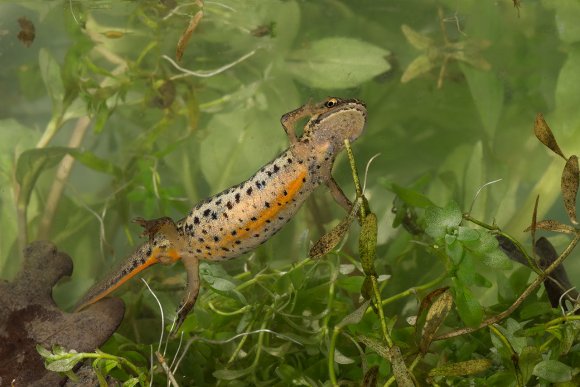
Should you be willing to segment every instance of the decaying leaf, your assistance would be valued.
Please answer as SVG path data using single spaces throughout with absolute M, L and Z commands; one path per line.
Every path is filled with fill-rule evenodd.
M 433 303 L 435 299 L 448 290 L 450 288 L 447 286 L 445 287 L 436 289 L 425 296 L 422 300 L 418 311 L 417 316 L 421 316 L 424 310 L 428 309 Z
M 576 155 L 572 155 L 567 161 L 562 174 L 561 181 L 561 189 L 564 202 L 564 205 L 570 220 L 574 224 L 578 225 L 576 214 L 576 201 L 579 183 L 579 169 L 578 158 Z
M 566 158 L 563 154 L 550 128 L 546 122 L 542 114 L 538 113 L 535 120 L 534 129 L 535 136 L 547 147 L 555 153 L 561 157 L 566 160 Z
M 557 232 L 569 234 L 575 234 L 575 229 L 571 226 L 560 222 L 556 220 L 551 220 L 543 220 L 536 223 L 536 228 L 541 230 Z M 524 230 L 525 233 L 531 230 L 531 226 Z
M 338 244 L 344 237 L 348 230 L 354 218 L 355 217 L 348 217 L 343 220 L 329 232 L 321 237 L 312 247 L 309 252 L 309 256 L 314 259 L 319 258 L 327 254 L 335 248 Z
M 414 387 L 414 384 L 409 371 L 406 366 L 399 347 L 397 346 L 393 346 L 389 348 L 374 338 L 366 336 L 359 336 L 357 339 L 377 353 L 377 354 L 390 362 L 397 382 L 397 386 Z
M 82 352 L 91 352 L 104 343 L 114 332 L 119 325 L 124 315 L 124 304 L 120 299 L 110 298 L 101 301 L 80 312 L 70 313 L 64 312 L 57 306 L 52 297 L 52 288 L 62 278 L 71 274 L 73 267 L 71 258 L 50 243 L 37 241 L 28 245 L 24 251 L 23 267 L 13 281 L 0 281 L 0 344 L 0 384 L 18 386 L 54 386 L 61 385 L 63 377 L 46 369 L 36 346 L 50 348 L 56 345 Z
M 35 26 L 30 20 L 25 17 L 21 17 L 17 20 L 20 26 L 20 30 L 17 37 L 26 47 L 30 47 L 33 42 L 35 38 Z
M 276 22 L 272 22 L 268 24 L 261 25 L 250 31 L 251 35 L 255 36 L 256 37 L 262 37 L 269 36 L 273 38 L 275 37 L 275 28 Z
M 364 273 L 368 276 L 377 274 L 374 266 L 374 261 L 376 256 L 377 234 L 377 218 L 374 213 L 370 213 L 363 219 L 359 239 L 359 252 Z
M 176 60 L 179 62 L 182 58 L 186 48 L 187 44 L 190 39 L 192 34 L 196 28 L 200 21 L 203 16 L 203 11 L 201 10 L 196 13 L 196 14 L 192 16 L 188 25 L 185 31 L 183 32 L 178 41 L 176 51 Z
M 391 354 L 388 348 L 383 343 L 376 339 L 372 337 L 362 335 L 357 337 L 357 339 L 375 352 L 380 356 L 386 360 L 390 362 L 391 360 Z
M 434 368 L 429 371 L 429 377 L 454 376 L 458 376 L 471 375 L 483 372 L 487 370 L 492 364 L 490 360 L 486 359 L 478 359 L 474 360 L 470 360 L 462 362 L 454 363 L 450 363 Z
M 312 247 L 309 252 L 310 258 L 317 259 L 327 254 L 338 245 L 338 244 L 344 237 L 356 215 L 360 206 L 360 202 L 357 201 L 346 218 L 342 220 L 339 224 L 326 234 L 321 237 Z
M 413 381 L 410 373 L 408 369 L 405 364 L 402 354 L 398 346 L 394 346 L 389 349 L 392 368 L 398 387 L 413 387 L 416 385 Z
M 446 318 L 453 304 L 453 299 L 451 293 L 446 290 L 432 305 L 427 314 L 426 320 L 423 328 L 420 346 L 421 353 L 425 353 L 429 347 L 435 334 Z
M 362 387 L 373 387 L 377 385 L 379 367 L 376 365 L 372 367 L 365 373 L 362 384 Z
M 544 282 L 544 286 L 549 300 L 553 308 L 557 308 L 562 300 L 562 297 L 565 292 L 569 299 L 574 300 L 578 300 L 578 291 L 574 289 L 570 281 L 564 266 L 561 265 L 556 268 Z M 535 245 L 535 251 L 539 258 L 539 265 L 542 269 L 546 269 L 548 267 L 557 259 L 559 255 L 548 239 L 542 237 L 538 239 Z M 566 310 L 569 309 L 565 303 L 562 303 L 562 307 Z M 579 310 L 576 314 L 580 314 Z

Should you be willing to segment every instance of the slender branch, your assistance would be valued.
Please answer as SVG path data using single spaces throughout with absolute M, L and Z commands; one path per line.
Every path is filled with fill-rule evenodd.
M 566 259 L 576 246 L 580 240 L 580 231 L 557 259 L 539 275 L 535 279 L 516 300 L 509 308 L 497 315 L 489 318 L 476 327 L 469 327 L 463 328 L 435 337 L 434 340 L 441 340 L 459 336 L 471 333 L 488 326 L 492 324 L 495 324 L 506 318 L 514 312 L 524 301 L 531 293 L 535 291 L 550 274 Z
M 42 217 L 40 221 L 37 239 L 48 239 L 50 236 L 50 229 L 63 191 L 75 161 L 73 157 L 67 154 L 63 158 L 58 167 L 54 181 L 50 189 Z M 69 148 L 76 148 L 80 146 L 91 121 L 88 116 L 84 116 L 78 119 L 68 144 Z

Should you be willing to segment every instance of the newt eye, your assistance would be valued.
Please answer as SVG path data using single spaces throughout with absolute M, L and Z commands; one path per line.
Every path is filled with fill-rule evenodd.
M 336 98 L 331 98 L 325 102 L 324 106 L 327 108 L 331 108 L 337 105 L 338 101 Z

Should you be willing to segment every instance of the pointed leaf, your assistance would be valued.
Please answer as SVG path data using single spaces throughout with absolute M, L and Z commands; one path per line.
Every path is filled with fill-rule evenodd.
M 537 363 L 538 363 L 543 359 L 538 348 L 533 346 L 525 346 L 520 354 L 518 363 L 521 370 L 524 385 L 528 385 L 528 381 L 532 375 L 533 369 Z M 542 325 L 539 328 L 545 329 Z
M 65 92 L 59 64 L 49 51 L 45 48 L 41 48 L 39 52 L 39 66 L 41 75 L 53 105 L 53 108 L 60 108 L 63 102 Z
M 463 282 L 454 277 L 452 290 L 454 294 L 454 300 L 457 307 L 457 312 L 467 326 L 474 327 L 480 324 L 483 318 L 483 309 L 471 291 Z
M 374 263 L 376 255 L 377 235 L 377 216 L 373 213 L 369 213 L 364 219 L 362 223 L 359 239 L 359 252 L 364 273 L 368 276 L 376 274 Z
M 359 323 L 362 319 L 370 303 L 370 301 L 365 301 L 364 303 L 360 305 L 357 309 L 345 317 L 337 324 L 337 327 L 341 328 L 348 325 L 355 324 Z
M 532 246 L 534 246 L 536 241 L 535 237 L 535 233 L 537 225 L 537 212 L 539 200 L 539 195 L 537 195 L 535 202 L 532 216 L 531 229 L 530 228 L 532 241 Z
M 309 251 L 310 258 L 315 259 L 319 258 L 327 254 L 335 248 L 340 242 L 344 237 L 348 230 L 355 216 L 349 216 L 343 220 L 329 232 L 321 237 L 312 247 Z
M 394 183 L 389 187 L 403 202 L 413 207 L 425 208 L 430 206 L 434 206 L 434 203 L 427 197 L 421 193 L 414 189 L 410 188 L 403 187 Z
M 401 25 L 401 29 L 407 40 L 412 46 L 420 50 L 425 50 L 433 46 L 434 46 L 434 41 L 430 38 L 414 30 L 406 24 Z
M 390 355 L 390 359 L 394 376 L 399 387 L 414 387 L 415 385 L 408 369 L 405 363 L 401 352 L 399 346 L 394 346 L 389 349 Z
M 374 338 L 366 336 L 358 336 L 357 339 L 375 352 L 380 356 L 386 360 L 391 362 L 391 356 L 388 347 L 378 340 Z
M 71 371 L 77 364 L 79 362 L 83 360 L 83 354 L 73 354 L 52 362 L 46 365 L 46 369 L 57 372 L 64 372 Z
M 401 78 L 401 83 L 406 83 L 417 77 L 430 71 L 435 65 L 427 55 L 419 55 L 407 66 Z
M 20 185 L 19 206 L 26 206 L 29 202 L 32 190 L 42 170 L 54 166 L 63 158 L 65 154 L 69 153 L 69 148 L 61 147 L 53 147 L 51 148 L 39 148 L 27 150 L 20 155 L 17 160 L 15 176 L 17 181 Z
M 547 231 L 551 231 L 569 234 L 575 234 L 575 228 L 569 225 L 560 222 L 556 220 L 543 220 L 536 223 L 536 229 L 539 229 Z M 531 230 L 531 226 L 524 230 L 525 233 Z
M 474 360 L 470 360 L 462 362 L 446 364 L 432 369 L 428 372 L 430 377 L 451 376 L 458 376 L 471 375 L 483 372 L 490 368 L 492 364 L 489 359 L 478 359 Z
M 426 353 L 435 334 L 446 318 L 453 304 L 453 299 L 450 292 L 444 292 L 433 304 L 429 310 L 423 328 L 420 346 L 421 353 Z
M 570 220 L 574 224 L 578 224 L 576 216 L 576 201 L 579 183 L 579 169 L 578 158 L 576 155 L 572 155 L 567 161 L 562 174 L 561 183 L 561 187 L 564 204 Z
M 448 285 L 445 287 L 436 289 L 432 291 L 424 297 L 421 301 L 421 303 L 419 309 L 417 313 L 417 316 L 421 316 L 424 310 L 425 310 L 430 307 L 433 303 L 438 297 L 449 289 Z
M 380 368 L 376 365 L 372 367 L 365 373 L 362 384 L 362 387 L 374 387 L 378 384 L 377 383 L 379 369 Z
M 563 154 L 550 128 L 544 119 L 543 115 L 539 112 L 536 117 L 534 128 L 534 132 L 536 137 L 547 147 L 555 153 L 561 157 L 566 160 L 566 158 Z
M 386 58 L 389 54 L 388 50 L 361 40 L 343 37 L 331 37 L 310 42 L 305 48 L 294 51 L 289 56 L 287 66 L 290 72 L 301 82 L 311 87 L 325 89 L 349 88 L 356 87 L 378 75 L 388 71 L 391 67 Z

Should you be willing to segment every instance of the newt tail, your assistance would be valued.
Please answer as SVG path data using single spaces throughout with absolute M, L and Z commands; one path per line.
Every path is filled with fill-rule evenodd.
M 163 249 L 159 247 L 152 247 L 152 242 L 147 242 L 137 248 L 133 254 L 119 267 L 114 271 L 114 275 L 104 282 L 93 286 L 78 304 L 75 310 L 78 311 L 98 301 L 107 296 L 136 275 L 151 266 L 161 263 L 165 263 L 174 262 L 181 258 L 176 249 Z

